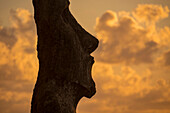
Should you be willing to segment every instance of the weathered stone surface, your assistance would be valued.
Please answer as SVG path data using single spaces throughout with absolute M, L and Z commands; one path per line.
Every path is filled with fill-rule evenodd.
M 37 28 L 38 40 L 37 50 L 38 50 L 39 67 L 39 71 L 37 81 L 34 89 L 31 106 L 31 113 L 75 113 L 78 102 L 83 96 L 90 98 L 94 95 L 96 91 L 94 82 L 91 75 L 91 69 L 94 62 L 94 58 L 90 54 L 97 48 L 98 44 L 98 40 L 86 31 L 80 26 L 72 15 L 69 10 L 69 6 L 70 2 L 67 0 L 33 0 L 34 10 L 34 16 Z

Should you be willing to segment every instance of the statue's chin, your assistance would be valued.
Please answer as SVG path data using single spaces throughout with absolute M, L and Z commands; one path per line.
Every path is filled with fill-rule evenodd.
M 96 89 L 94 81 L 92 81 L 90 85 L 90 87 L 86 88 L 88 87 L 84 87 L 83 91 L 84 89 L 84 95 L 85 97 L 90 98 L 95 95 L 96 91 Z
M 85 94 L 85 97 L 90 98 L 95 95 L 96 91 L 95 87 L 94 89 L 88 92 L 86 96 Z

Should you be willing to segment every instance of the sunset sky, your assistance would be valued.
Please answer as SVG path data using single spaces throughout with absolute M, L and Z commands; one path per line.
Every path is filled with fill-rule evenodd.
M 77 113 L 170 113 L 170 0 L 71 0 L 71 4 L 70 8 L 72 13 L 80 24 L 88 31 L 99 39 L 100 43 L 98 49 L 92 54 L 95 58 L 95 63 L 92 71 L 92 75 L 96 83 L 97 91 L 96 95 L 91 99 L 83 98 L 80 102 L 77 109 Z M 29 113 L 30 111 L 32 92 L 36 79 L 38 71 L 38 61 L 36 53 L 36 46 L 37 40 L 35 24 L 33 18 L 33 9 L 31 0 L 0 0 L 0 79 L 0 113 Z

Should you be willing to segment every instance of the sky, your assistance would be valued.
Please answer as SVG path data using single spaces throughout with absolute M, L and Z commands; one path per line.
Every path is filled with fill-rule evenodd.
M 85 29 L 98 38 L 100 42 L 97 50 L 92 54 L 95 58 L 95 63 L 92 69 L 92 74 L 93 78 L 96 83 L 97 92 L 95 96 L 90 99 L 83 98 L 78 105 L 77 112 L 80 113 L 170 113 L 170 0 L 80 0 L 71 0 L 70 10 L 77 20 Z M 33 9 L 31 0 L 0 0 L 0 79 L 0 109 L 1 113 L 30 113 L 31 98 L 38 71 L 38 62 L 36 50 L 37 37 L 35 24 L 33 18 Z

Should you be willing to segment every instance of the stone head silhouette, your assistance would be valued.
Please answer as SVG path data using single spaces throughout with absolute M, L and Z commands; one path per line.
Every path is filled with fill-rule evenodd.
M 75 113 L 78 102 L 83 96 L 90 98 L 94 95 L 96 91 L 94 82 L 91 75 L 91 69 L 94 62 L 94 58 L 90 55 L 98 46 L 99 41 L 85 30 L 81 27 L 72 15 L 69 10 L 69 6 L 70 2 L 67 0 L 33 0 L 34 10 L 34 15 L 36 26 L 37 26 L 38 42 L 37 46 L 39 62 L 39 72 L 32 99 L 31 113 Z

